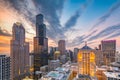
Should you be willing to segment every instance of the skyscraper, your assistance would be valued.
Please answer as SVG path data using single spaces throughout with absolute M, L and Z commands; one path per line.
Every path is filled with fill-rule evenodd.
M 48 53 L 47 55 L 48 51 L 48 38 L 46 38 L 46 26 L 43 22 L 45 21 L 43 20 L 44 18 L 42 14 L 38 14 L 36 17 L 36 37 L 34 37 L 34 78 L 37 78 L 35 76 L 35 72 L 38 71 L 40 71 L 40 67 L 48 64 Z
M 11 55 L 10 53 L 11 57 L 11 80 L 20 80 L 24 77 L 26 76 L 29 71 L 29 43 L 27 42 L 25 42 L 25 30 L 22 24 L 18 22 L 17 22 L 13 24 L 12 33 L 11 48 Z
M 101 49 L 103 53 L 103 60 L 105 65 L 109 65 L 110 63 L 115 61 L 115 57 L 116 49 L 116 40 L 108 40 L 104 41 L 101 41 Z
M 58 45 L 58 50 L 59 50 L 61 54 L 65 54 L 66 47 L 65 46 L 65 40 L 59 40 Z
M 10 57 L 8 57 L 5 55 L 0 55 L 0 80 L 10 80 Z
M 86 45 L 84 46 L 79 50 L 78 54 L 77 58 L 78 56 L 78 70 L 79 68 L 78 72 L 79 74 L 93 76 L 91 77 L 95 77 L 95 69 L 96 71 L 95 58 L 96 58 L 95 55 L 94 50 L 92 49 Z
M 74 61 L 77 62 L 77 56 L 79 49 L 78 48 L 74 48 Z
M 38 14 L 36 17 L 36 37 L 34 37 L 34 53 L 40 53 L 44 51 L 44 50 L 48 50 L 48 38 L 46 38 L 46 26 L 43 22 L 43 18 L 44 18 L 42 14 Z

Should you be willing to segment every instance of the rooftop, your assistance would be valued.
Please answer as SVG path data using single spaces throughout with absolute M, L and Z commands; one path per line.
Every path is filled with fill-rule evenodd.
M 91 50 L 93 49 L 86 45 L 82 47 L 81 50 Z
M 103 72 L 106 76 L 106 77 L 119 79 L 120 80 L 120 72 Z
M 104 40 L 101 42 L 108 42 L 106 43 L 111 42 L 116 42 L 116 40 Z
M 52 71 L 50 72 L 45 76 L 50 77 L 57 79 L 59 79 L 59 80 L 63 78 L 64 74 L 60 73 L 56 71 Z
M 41 76 L 43 77 L 39 80 L 54 80 L 52 79 L 59 80 L 67 80 L 67 79 L 71 73 L 69 70 L 70 68 L 63 67 L 59 67 L 57 68 L 53 71 L 50 71 L 47 75 Z M 66 65 L 68 65 L 67 63 Z
M 114 62 L 109 65 L 113 66 L 120 67 L 120 62 Z
M 97 78 L 96 77 L 92 77 L 88 75 L 85 75 L 79 74 L 73 79 L 76 80 L 97 80 Z
M 20 26 L 21 28 L 22 24 L 23 23 L 17 22 L 13 24 L 17 25 L 19 27 Z
M 59 62 L 59 60 L 50 60 L 50 62 Z
M 55 69 L 56 71 L 61 72 L 68 72 L 70 70 L 66 68 L 59 67 Z

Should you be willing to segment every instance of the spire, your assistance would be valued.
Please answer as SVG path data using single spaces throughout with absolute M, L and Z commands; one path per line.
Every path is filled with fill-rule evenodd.
M 91 49 L 88 45 L 87 47 L 87 41 L 85 41 L 85 46 L 82 47 L 81 50 L 91 50 L 92 48 Z

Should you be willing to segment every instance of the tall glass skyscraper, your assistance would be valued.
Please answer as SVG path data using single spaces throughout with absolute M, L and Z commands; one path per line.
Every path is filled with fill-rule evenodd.
M 35 71 L 40 71 L 40 67 L 48 64 L 48 53 L 47 55 L 48 51 L 48 38 L 46 38 L 46 25 L 42 22 L 44 22 L 44 18 L 42 14 L 38 14 L 36 17 L 36 37 L 34 37 L 34 78 L 37 78 L 35 73 L 37 72 Z
M 13 24 L 12 32 L 13 36 L 12 34 L 11 47 L 11 55 L 10 53 L 11 59 L 11 80 L 20 80 L 26 76 L 29 71 L 29 43 L 27 42 L 25 42 L 25 30 L 22 24 L 18 22 L 17 22 Z
M 46 26 L 43 22 L 43 15 L 42 14 L 38 14 L 36 17 L 36 37 L 34 37 L 34 53 L 40 53 L 44 51 L 44 50 L 48 50 L 48 38 L 46 38 Z

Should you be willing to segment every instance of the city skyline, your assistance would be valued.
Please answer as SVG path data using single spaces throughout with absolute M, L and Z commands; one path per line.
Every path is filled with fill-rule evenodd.
M 50 46 L 57 46 L 57 42 L 62 39 L 65 39 L 66 41 L 67 48 L 71 49 L 75 47 L 81 48 L 80 47 L 84 45 L 84 41 L 87 41 L 88 45 L 92 46 L 92 48 L 93 48 L 99 45 L 102 40 L 108 40 L 113 39 L 111 40 L 116 40 L 117 48 L 117 50 L 120 49 L 120 20 L 119 16 L 120 10 L 120 1 L 118 0 L 58 0 L 54 1 L 50 0 L 49 1 L 45 0 L 35 0 L 37 1 L 29 0 L 24 1 L 16 0 L 17 1 L 12 0 L 8 0 L 4 1 L 5 0 L 0 0 L 0 53 L 4 53 L 9 54 L 10 52 L 10 43 L 12 32 L 12 27 L 13 23 L 18 22 L 20 22 L 24 27 L 26 31 L 26 42 L 30 42 L 31 52 L 33 49 L 33 38 L 35 35 L 35 16 L 40 13 L 42 13 L 45 17 L 45 22 L 47 30 L 48 44 Z

